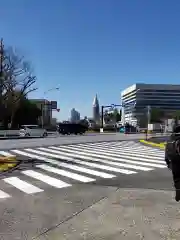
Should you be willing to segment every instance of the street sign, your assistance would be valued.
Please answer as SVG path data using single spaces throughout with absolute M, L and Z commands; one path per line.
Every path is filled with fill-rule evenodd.
M 51 109 L 53 110 L 57 109 L 57 101 L 51 101 Z
M 111 104 L 111 109 L 113 110 L 115 108 L 115 104 Z

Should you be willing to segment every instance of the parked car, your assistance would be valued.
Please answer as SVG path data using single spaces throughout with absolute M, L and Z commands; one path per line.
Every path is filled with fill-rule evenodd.
M 47 133 L 46 129 L 41 128 L 37 125 L 22 125 L 20 128 L 19 132 L 19 136 L 22 137 L 47 137 L 48 134 Z

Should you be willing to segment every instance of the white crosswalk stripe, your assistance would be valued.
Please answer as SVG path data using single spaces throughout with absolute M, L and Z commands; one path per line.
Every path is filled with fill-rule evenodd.
M 17 149 L 6 151 L 0 151 L 0 156 L 23 156 L 25 157 L 39 160 L 32 170 L 32 166 L 28 170 L 20 171 L 18 176 L 7 177 L 1 180 L 5 184 L 1 190 L 0 186 L 0 199 L 7 199 L 12 197 L 10 191 L 11 187 L 21 193 L 33 195 L 37 193 L 41 194 L 49 186 L 56 189 L 71 187 L 77 183 L 89 183 L 104 179 L 110 179 L 118 177 L 120 174 L 127 175 L 137 174 L 143 171 L 146 172 L 158 169 L 162 169 L 167 168 L 164 159 L 164 151 L 140 144 L 141 143 L 130 141 L 123 141 L 119 142 L 110 142 L 88 143 L 74 144 L 57 146 L 39 147 L 35 148 Z
M 5 182 L 11 185 L 12 185 L 22 191 L 28 194 L 34 194 L 32 193 L 42 192 L 43 190 L 35 186 L 34 186 L 31 184 L 24 181 L 23 181 L 17 177 L 11 177 L 3 179 Z
M 27 171 L 22 171 L 22 173 L 26 175 L 41 181 L 46 183 L 52 186 L 57 188 L 61 188 L 71 186 L 71 185 L 64 182 L 60 180 L 53 177 L 47 176 L 49 175 L 42 174 L 36 171 L 30 170 L 25 170 Z
M 85 183 L 87 182 L 91 182 L 96 180 L 92 178 L 90 178 L 85 176 L 70 172 L 56 168 L 48 166 L 44 164 L 40 165 L 37 165 L 38 168 L 51 172 L 64 176 L 69 177 L 67 178 L 72 178 L 72 179 L 80 181 Z
M 4 199 L 12 197 L 10 195 L 1 190 L 0 191 L 0 199 Z

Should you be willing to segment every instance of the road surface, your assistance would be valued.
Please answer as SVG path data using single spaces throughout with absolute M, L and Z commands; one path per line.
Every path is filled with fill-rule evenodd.
M 5 150 L 5 149 L 20 148 L 29 147 L 44 146 L 66 144 L 79 143 L 90 142 L 109 141 L 132 140 L 130 139 L 141 139 L 145 138 L 145 134 L 134 134 L 126 135 L 118 133 L 104 133 L 102 134 L 99 133 L 95 134 L 88 134 L 81 136 L 72 135 L 68 136 L 51 136 L 47 138 L 40 138 L 26 139 L 6 140 L 1 140 L 0 143 L 0 149 Z
M 33 166 L 30 164 L 20 166 L 20 169 L 8 174 L 1 175 L 0 184 L 0 212 L 1 216 L 0 229 L 0 239 L 6 240 L 13 239 L 58 239 L 58 236 L 53 236 L 49 235 L 50 238 L 44 238 L 45 234 L 53 231 L 56 227 L 69 222 L 87 208 L 109 196 L 119 189 L 145 189 L 151 189 L 172 191 L 171 173 L 168 171 L 164 162 L 164 152 L 161 150 L 142 145 L 138 142 L 132 141 L 109 142 L 73 144 L 57 146 L 50 145 L 45 148 L 32 147 L 17 149 L 6 150 L 0 154 L 15 154 L 27 157 L 32 157 L 44 162 L 38 162 Z M 72 237 L 67 239 L 74 239 Z

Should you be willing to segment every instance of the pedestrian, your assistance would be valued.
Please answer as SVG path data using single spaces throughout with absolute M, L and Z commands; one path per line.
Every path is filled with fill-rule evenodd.
M 176 201 L 180 201 L 180 126 L 176 126 L 175 128 L 174 126 L 173 132 L 170 137 L 170 142 L 169 140 L 168 145 L 165 154 L 165 160 L 168 167 L 172 172 L 173 179 L 175 190 L 175 199 Z

